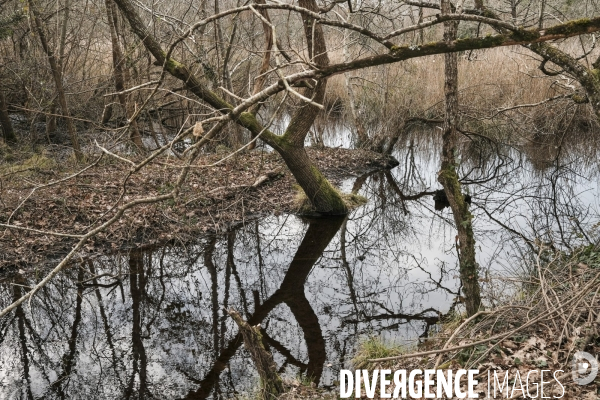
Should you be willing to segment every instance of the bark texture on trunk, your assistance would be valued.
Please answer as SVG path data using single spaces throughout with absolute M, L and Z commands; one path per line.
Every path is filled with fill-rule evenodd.
M 12 143 L 16 142 L 16 136 L 8 112 L 8 108 L 7 103 L 4 92 L 0 89 L 0 124 L 2 128 L 4 140 L 8 143 Z
M 289 168 L 293 173 L 296 180 L 317 212 L 326 215 L 342 215 L 347 213 L 347 207 L 339 192 L 335 189 L 327 179 L 311 161 L 303 146 L 290 146 L 286 150 L 280 153 Z
M 119 25 L 117 7 L 113 0 L 105 0 L 105 4 L 111 40 L 112 48 L 113 74 L 116 92 L 119 92 L 118 98 L 128 121 L 134 115 L 135 110 L 133 105 L 129 98 L 129 94 L 120 93 L 127 88 L 129 81 L 129 74 L 125 66 L 125 59 L 119 41 Z M 144 148 L 137 122 L 135 120 L 130 122 L 129 133 L 130 138 L 135 145 L 140 149 Z
M 445 57 L 445 114 L 441 168 L 437 180 L 442 184 L 450 205 L 457 230 L 457 246 L 459 253 L 459 266 L 467 314 L 471 316 L 478 312 L 481 305 L 480 289 L 478 279 L 478 266 L 475 255 L 475 240 L 472 227 L 472 215 L 464 198 L 456 169 L 456 157 L 458 133 L 456 129 L 458 116 L 458 53 L 447 53 Z M 455 40 L 458 26 L 458 22 L 445 22 L 444 27 L 444 39 L 449 42 Z M 451 5 L 449 0 L 442 0 L 442 13 L 451 13 Z

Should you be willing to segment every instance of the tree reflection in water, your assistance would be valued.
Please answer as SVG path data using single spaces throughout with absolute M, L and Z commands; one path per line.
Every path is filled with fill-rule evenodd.
M 340 367 L 347 365 L 358 340 L 373 333 L 391 340 L 414 340 L 426 335 L 459 297 L 453 229 L 446 212 L 434 212 L 431 195 L 437 188 L 434 143 L 416 139 L 397 155 L 405 163 L 391 172 L 370 174 L 343 182 L 343 189 L 367 196 L 370 203 L 354 211 L 348 218 L 304 220 L 294 216 L 271 217 L 249 222 L 223 235 L 201 238 L 198 243 L 141 249 L 85 260 L 62 273 L 31 301 L 0 322 L 0 398 L 81 398 L 98 399 L 185 398 L 194 399 L 230 397 L 255 386 L 258 378 L 237 334 L 237 327 L 222 311 L 228 307 L 235 307 L 252 325 L 262 324 L 266 347 L 272 351 L 282 373 L 292 376 L 301 374 L 323 385 L 331 385 Z M 461 166 L 466 185 L 471 186 L 477 239 L 482 249 L 479 262 L 487 276 L 520 264 L 530 244 L 536 238 L 564 248 L 598 240 L 586 227 L 597 222 L 597 165 L 565 153 L 560 161 L 528 162 L 529 155 L 495 148 L 492 155 L 477 148 Z M 37 277 L 17 275 L 0 283 L 0 301 L 3 307 L 19 296 Z M 487 302 L 502 294 L 500 285 L 486 282 Z

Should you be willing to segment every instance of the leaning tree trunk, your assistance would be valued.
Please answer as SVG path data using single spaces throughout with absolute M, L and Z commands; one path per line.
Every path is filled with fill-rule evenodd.
M 292 117 L 284 135 L 285 143 L 281 148 L 280 153 L 296 179 L 317 212 L 329 215 L 346 214 L 348 210 L 346 205 L 339 193 L 313 164 L 306 153 L 304 146 L 304 141 L 320 110 L 315 104 L 304 103 Z M 325 67 L 330 64 L 323 30 L 321 25 L 316 23 L 313 19 L 303 14 L 303 24 L 309 59 L 319 67 Z M 313 103 L 322 104 L 325 97 L 327 78 L 320 78 L 313 88 L 303 88 L 302 93 L 305 97 L 313 99 Z M 318 13 L 319 9 L 315 0 L 299 0 L 299 6 Z
M 283 151 L 279 151 L 282 157 L 293 174 L 298 184 L 303 190 L 316 212 L 327 215 L 342 215 L 347 213 L 347 208 L 345 203 L 338 192 L 327 179 L 313 164 L 303 146 L 290 145 Z
M 234 121 L 256 135 L 260 134 L 261 139 L 274 148 L 282 157 L 317 212 L 328 215 L 343 215 L 349 211 L 340 194 L 323 175 L 308 157 L 304 149 L 304 140 L 320 109 L 311 103 L 299 108 L 291 120 L 290 124 L 282 136 L 276 135 L 261 125 L 254 114 L 250 112 L 242 112 L 238 115 L 232 115 Z M 217 94 L 209 89 L 207 84 L 192 73 L 187 66 L 172 58 L 166 59 L 166 53 L 160 44 L 150 32 L 129 0 L 115 0 L 124 17 L 128 20 L 133 31 L 160 65 L 164 65 L 167 72 L 184 83 L 188 90 L 211 106 L 225 113 L 230 112 L 234 107 Z M 325 66 L 329 64 L 323 31 L 320 24 L 313 24 L 312 18 L 304 16 L 303 20 L 306 39 L 308 44 L 309 56 L 317 66 Z M 326 79 L 320 79 L 313 89 L 305 89 L 303 95 L 318 103 L 322 102 L 325 93 Z M 318 8 L 314 0 L 300 0 L 300 6 L 318 12 Z
M 464 198 L 456 169 L 456 154 L 458 137 L 456 128 L 458 113 L 458 53 L 447 53 L 445 57 L 445 94 L 446 106 L 443 137 L 443 144 L 441 164 L 441 170 L 438 176 L 438 180 L 443 186 L 451 208 L 458 234 L 459 268 L 468 316 L 474 315 L 478 311 L 481 304 L 480 290 L 478 280 L 478 267 L 475 257 L 475 241 L 472 226 L 472 215 Z M 445 22 L 444 27 L 444 39 L 449 42 L 455 40 L 458 26 L 458 22 Z M 447 14 L 451 13 L 449 0 L 442 0 L 442 13 Z
M 81 150 L 77 134 L 67 106 L 66 96 L 62 80 L 62 73 L 59 61 L 52 50 L 49 46 L 45 33 L 45 26 L 38 14 L 34 0 L 28 0 L 28 5 L 33 21 L 32 25 L 34 30 L 39 37 L 43 48 L 47 56 L 49 62 L 56 88 L 59 102 L 64 119 L 65 118 L 72 146 L 77 160 L 79 161 L 83 160 L 83 154 Z

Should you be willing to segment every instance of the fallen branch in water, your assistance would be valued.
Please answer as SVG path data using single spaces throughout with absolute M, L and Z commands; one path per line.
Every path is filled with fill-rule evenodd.
M 260 325 L 250 326 L 241 316 L 238 312 L 231 308 L 227 312 L 238 325 L 244 341 L 245 347 L 250 354 L 254 364 L 258 371 L 261 383 L 261 398 L 265 400 L 276 398 L 285 391 L 283 382 L 277 372 L 277 367 L 272 356 L 265 348 L 262 342 L 262 336 L 260 332 Z
M 209 193 L 212 194 L 225 190 L 230 189 L 255 189 L 259 187 L 265 183 L 269 181 L 277 178 L 283 175 L 282 169 L 275 169 L 277 170 L 268 171 L 264 174 L 258 177 L 252 185 L 245 185 L 223 186 L 219 187 L 211 190 Z

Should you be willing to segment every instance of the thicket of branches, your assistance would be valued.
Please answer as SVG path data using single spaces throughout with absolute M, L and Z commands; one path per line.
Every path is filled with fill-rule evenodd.
M 5 140 L 77 146 L 80 139 L 84 147 L 91 141 L 81 133 L 104 132 L 122 140 L 124 126 L 138 148 L 152 148 L 163 141 L 163 137 L 215 115 L 214 107 L 194 97 L 181 82 L 167 75 L 154 96 L 148 99 L 154 85 L 148 84 L 161 78 L 161 67 L 133 33 L 115 2 L 41 1 L 20 2 L 5 0 L 0 5 L 3 17 L 0 26 L 2 60 L 0 74 L 4 106 L 12 117 L 13 134 L 3 123 Z M 247 2 L 232 1 L 210 2 L 205 0 L 192 4 L 134 3 L 135 7 L 148 29 L 165 50 L 195 24 L 196 28 L 175 47 L 172 55 L 225 100 L 235 104 L 284 76 L 311 67 L 306 51 L 301 15 L 293 8 L 270 3 L 275 9 L 259 11 L 269 17 L 276 32 L 277 48 L 273 47 L 273 37 L 256 10 L 252 13 Z M 472 124 L 516 129 L 511 120 L 529 120 L 530 125 L 550 129 L 564 126 L 570 120 L 562 114 L 547 121 L 545 116 L 556 116 L 554 104 L 578 114 L 581 124 L 591 121 L 585 109 L 574 104 L 586 101 L 585 84 L 579 84 L 577 73 L 524 49 L 511 48 L 510 52 L 473 50 L 461 54 L 461 78 L 465 112 Z M 441 111 L 441 60 L 429 57 L 404 63 L 350 71 L 331 80 L 324 102 L 325 115 L 342 112 L 351 119 L 359 144 L 390 152 L 398 130 L 394 128 L 421 118 L 438 119 Z M 329 22 L 324 28 L 329 58 L 335 63 L 379 55 L 388 51 L 386 45 L 421 45 L 440 40 L 440 30 L 435 15 L 439 15 L 439 3 L 413 1 L 361 2 L 327 1 L 318 3 L 317 15 Z M 596 15 L 599 5 L 594 1 L 540 0 L 496 0 L 483 3 L 486 11 L 476 12 L 479 2 L 464 1 L 462 17 L 499 18 L 506 24 L 527 28 L 546 27 Z M 591 35 L 572 39 L 556 45 L 588 68 L 593 69 L 595 36 Z M 303 99 L 288 95 L 283 108 L 278 107 L 279 96 L 269 98 L 258 113 L 262 123 L 268 123 L 277 109 L 277 120 L 301 105 Z M 245 130 L 231 124 L 208 147 L 214 149 L 220 143 L 234 149 L 247 142 L 250 136 Z M 457 38 L 485 37 L 499 29 L 479 20 L 460 23 Z M 120 96 L 113 93 L 145 85 Z M 523 105 L 539 104 L 535 112 Z M 317 129 L 312 142 L 320 143 Z M 65 105 L 61 104 L 60 91 L 64 91 Z M 135 120 L 128 124 L 128 118 L 138 112 Z M 139 134 L 149 138 L 142 144 Z M 240 7 L 243 11 L 226 13 Z M 223 18 L 210 18 L 223 13 Z
M 443 183 L 461 238 L 461 253 L 472 252 L 468 260 L 461 260 L 461 275 L 477 283 L 474 255 L 470 215 L 462 195 L 455 168 L 458 134 L 492 127 L 495 134 L 505 138 L 509 129 L 498 129 L 497 121 L 523 120 L 546 129 L 571 127 L 578 117 L 583 126 L 594 125 L 600 113 L 600 66 L 595 37 L 600 28 L 596 3 L 552 0 L 425 2 L 403 1 L 369 2 L 301 0 L 297 2 L 236 2 L 148 3 L 129 0 L 107 0 L 102 3 L 72 1 L 46 2 L 29 0 L 25 3 L 2 0 L 2 55 L 0 112 L 5 141 L 66 146 L 78 162 L 97 157 L 82 170 L 35 187 L 11 214 L 3 228 L 18 230 L 25 228 L 11 225 L 9 220 L 38 189 L 61 184 L 98 165 L 104 155 L 127 165 L 129 170 L 121 183 L 123 191 L 105 219 L 94 224 L 83 234 L 33 231 L 78 239 L 77 244 L 47 277 L 0 315 L 5 315 L 53 278 L 90 238 L 118 222 L 129 209 L 150 203 L 175 200 L 198 156 L 224 146 L 232 152 L 244 151 L 263 141 L 280 154 L 315 211 L 324 214 L 344 214 L 349 211 L 345 201 L 309 158 L 304 148 L 310 131 L 313 143 L 322 141 L 313 126 L 319 116 L 345 112 L 356 135 L 356 145 L 390 154 L 408 123 L 440 121 L 444 118 Z M 129 178 L 169 153 L 179 144 L 185 149 L 174 152 L 182 159 L 179 175 L 163 194 L 128 199 L 125 195 Z M 510 59 L 514 69 L 500 69 L 496 61 Z M 446 74 L 432 65 L 443 55 Z M 468 311 L 472 315 L 479 305 L 478 292 Z M 536 124 L 546 115 L 554 115 L 549 124 Z M 476 93 L 473 101 L 460 100 Z M 467 90 L 461 91 L 461 74 Z M 128 148 L 142 155 L 134 158 Z

